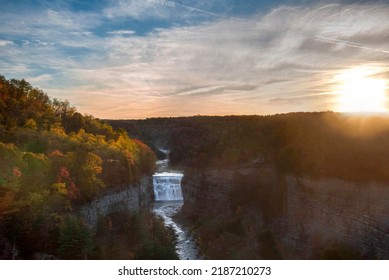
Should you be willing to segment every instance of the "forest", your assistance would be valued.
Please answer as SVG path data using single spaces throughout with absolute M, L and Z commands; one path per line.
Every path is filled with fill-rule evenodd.
M 91 231 L 80 216 L 79 211 L 82 206 L 109 191 L 122 189 L 137 184 L 142 177 L 151 175 L 156 171 L 155 163 L 157 156 L 164 157 L 159 148 L 170 149 L 169 158 L 172 166 L 185 170 L 190 169 L 200 170 L 228 169 L 265 164 L 274 167 L 280 177 L 287 175 L 299 178 L 308 177 L 313 179 L 336 178 L 354 182 L 368 182 L 387 183 L 389 179 L 389 126 L 388 117 L 384 115 L 360 115 L 329 112 L 293 113 L 264 116 L 202 116 L 175 118 L 158 118 L 142 120 L 100 120 L 88 115 L 82 115 L 67 101 L 52 99 L 41 90 L 32 86 L 26 80 L 8 80 L 0 75 L 0 259 L 173 259 L 177 257 L 174 251 L 174 234 L 163 226 L 163 222 L 147 211 L 132 213 L 126 212 L 101 217 L 96 231 Z M 239 191 L 232 194 L 231 207 L 257 205 L 262 198 L 256 196 L 256 184 L 240 178 Z M 210 222 L 197 220 L 197 229 L 205 242 L 211 234 L 203 232 L 210 228 L 217 228 Z M 231 231 L 239 235 L 240 227 L 232 218 L 220 226 L 220 232 Z M 244 193 L 253 193 L 249 200 L 246 196 L 241 197 L 241 188 L 247 187 Z M 278 258 L 277 253 L 267 249 L 270 258 Z M 268 232 L 263 232 L 262 240 L 272 239 Z
M 265 162 L 276 167 L 279 172 L 299 176 L 308 176 L 312 178 L 338 178 L 358 182 L 368 181 L 383 182 L 389 182 L 388 168 L 389 164 L 389 119 L 386 115 L 368 115 L 346 114 L 331 112 L 318 112 L 306 113 L 302 112 L 264 116 L 199 116 L 184 118 L 160 118 L 141 120 L 108 120 L 112 126 L 126 129 L 130 135 L 145 141 L 155 150 L 162 144 L 170 149 L 169 157 L 171 165 L 183 168 L 221 168 L 239 166 L 259 162 Z
M 353 224 L 347 217 L 347 204 L 357 199 L 359 192 L 369 194 L 368 186 L 378 184 L 385 186 L 389 181 L 389 118 L 385 115 L 363 115 L 328 112 L 305 113 L 301 112 L 266 116 L 199 116 L 184 118 L 161 118 L 141 120 L 109 120 L 110 125 L 126 129 L 130 135 L 146 141 L 155 151 L 162 147 L 170 149 L 169 158 L 173 167 L 184 170 L 184 195 L 185 202 L 181 216 L 191 227 L 196 234 L 200 250 L 205 257 L 211 259 L 277 259 L 288 258 L 287 252 L 297 252 L 301 246 L 296 247 L 285 245 L 282 240 L 293 231 L 304 232 L 305 258 L 316 259 L 374 259 L 378 256 L 374 253 L 377 248 L 384 248 L 385 238 L 377 237 L 379 241 L 372 241 L 368 251 L 361 249 L 361 242 L 334 240 L 321 244 L 317 241 L 326 233 L 318 234 L 310 240 L 309 230 L 305 231 L 304 217 L 308 217 L 313 208 L 302 210 L 296 224 L 287 229 L 283 226 L 291 222 L 287 213 L 288 201 L 286 178 L 295 178 L 299 183 L 298 190 L 314 200 L 316 190 L 307 188 L 304 182 L 333 179 L 354 184 L 355 195 L 342 199 L 343 189 L 339 189 L 339 196 L 327 198 L 320 196 L 317 207 L 323 207 L 324 214 L 340 209 L 344 216 L 342 222 Z M 386 207 L 376 200 L 377 205 L 370 205 L 363 200 L 358 203 L 371 210 L 363 214 L 373 218 L 376 206 L 378 214 Z M 368 221 L 375 230 L 385 230 L 385 217 Z M 367 243 L 374 239 L 375 233 L 365 229 L 370 234 L 366 237 Z M 344 202 L 346 206 L 334 205 L 337 199 Z M 302 200 L 299 208 L 304 209 L 307 203 Z M 288 257 L 298 258 L 304 256 L 293 254 Z M 328 225 L 326 232 L 330 232 L 334 226 Z M 322 214 L 328 219 L 332 219 L 331 215 Z M 311 222 L 321 218 L 319 214 Z M 349 231 L 358 231 L 350 226 Z M 293 203 L 295 197 L 288 200 Z M 344 233 L 338 232 L 339 237 Z
M 200 250 L 205 257 L 211 259 L 271 259 L 294 258 L 325 259 L 365 259 L 388 258 L 376 252 L 387 250 L 387 235 L 380 233 L 387 231 L 387 203 L 383 202 L 387 194 L 386 187 L 389 181 L 389 118 L 385 115 L 364 115 L 329 112 L 302 112 L 265 116 L 199 116 L 184 118 L 161 118 L 141 120 L 109 120 L 110 125 L 126 129 L 129 134 L 145 141 L 155 150 L 162 147 L 170 150 L 169 159 L 173 167 L 184 170 L 183 189 L 185 203 L 181 215 L 196 234 Z M 287 178 L 295 178 L 299 183 L 295 189 L 301 196 L 288 192 Z M 326 188 L 316 189 L 308 182 L 327 182 Z M 312 234 L 309 227 L 317 222 L 316 226 L 324 228 L 322 232 Z M 331 231 L 338 239 L 319 241 Z M 294 232 L 300 232 L 293 239 L 290 244 L 283 241 Z M 291 220 L 294 202 L 297 206 L 295 224 Z M 344 237 L 351 232 L 365 241 Z M 336 228 L 338 224 L 347 225 L 345 232 Z M 347 188 L 343 184 L 349 184 L 349 193 L 343 194 Z M 349 217 L 347 212 L 356 213 L 356 217 Z M 292 246 L 299 239 L 303 244 Z M 319 209 L 312 217 L 315 206 Z M 378 196 L 369 201 L 368 196 Z M 325 222 L 335 219 L 337 223 Z M 368 221 L 360 221 L 367 217 Z
M 282 238 L 290 233 L 279 224 L 288 223 L 286 178 L 295 178 L 300 183 L 297 189 L 304 193 L 304 197 L 314 198 L 316 190 L 303 185 L 311 180 L 315 181 L 334 182 L 329 180 L 351 183 L 355 191 L 355 195 L 351 192 L 349 197 L 342 197 L 343 189 L 339 189 L 339 197 L 322 194 L 318 207 L 324 207 L 323 213 L 339 210 L 344 218 L 343 222 L 352 224 L 353 219 L 347 220 L 346 209 L 351 201 L 356 200 L 360 192 L 369 193 L 368 187 L 380 185 L 382 192 L 389 181 L 389 118 L 385 115 L 365 115 L 322 112 L 305 113 L 301 112 L 266 116 L 200 116 L 185 118 L 163 118 L 128 121 L 109 121 L 114 126 L 119 126 L 149 142 L 149 146 L 156 147 L 164 143 L 170 151 L 169 158 L 172 165 L 185 171 L 184 182 L 190 188 L 188 201 L 184 205 L 183 216 L 197 234 L 201 251 L 208 259 L 280 259 L 285 257 L 285 251 L 299 249 L 282 245 Z M 338 232 L 339 240 L 322 244 L 316 243 L 325 233 L 317 235 L 318 240 L 309 241 L 309 230 L 302 239 L 309 248 L 309 259 L 377 259 L 375 251 L 384 248 L 385 238 L 379 241 L 373 242 L 369 250 L 363 250 L 361 243 L 342 240 L 342 230 Z M 375 200 L 376 206 L 363 200 L 359 202 L 365 208 L 364 216 L 373 217 L 374 207 L 385 210 L 385 204 Z M 312 209 L 304 208 L 308 202 L 301 200 L 301 218 L 293 225 L 298 233 L 310 225 L 302 224 L 305 210 L 308 214 Z M 375 230 L 387 230 L 385 217 L 380 216 L 369 221 Z M 333 200 L 343 201 L 343 208 L 336 208 L 331 204 Z M 373 240 L 375 235 L 367 226 L 365 230 L 369 233 L 365 240 Z M 331 219 L 331 215 L 324 215 L 316 220 Z M 332 231 L 332 225 L 327 225 L 327 231 Z M 349 231 L 358 231 L 350 226 Z M 290 198 L 289 202 L 299 198 Z M 372 195 L 378 190 L 371 190 Z M 357 207 L 350 210 L 357 212 Z M 217 209 L 223 209 L 216 213 Z
M 155 172 L 155 154 L 148 146 L 137 140 L 130 138 L 124 130 L 115 130 L 104 122 L 91 116 L 81 114 L 67 101 L 53 100 L 41 90 L 33 87 L 25 80 L 8 80 L 0 76 L 0 259 L 19 258 L 23 259 L 36 258 L 84 259 L 91 258 L 163 258 L 159 256 L 145 256 L 144 247 L 172 244 L 164 239 L 174 238 L 163 228 L 162 223 L 149 213 L 123 213 L 111 221 L 108 216 L 102 220 L 97 235 L 87 228 L 77 212 L 81 206 L 107 191 L 123 188 L 136 184 L 142 176 L 149 176 Z M 120 250 L 128 251 L 114 254 L 107 244 L 113 243 L 109 240 L 101 241 L 101 233 L 105 232 L 105 236 L 111 236 L 113 231 L 125 231 L 135 227 L 128 225 L 126 229 L 117 225 L 127 225 L 130 219 L 138 224 L 137 230 L 143 234 L 133 234 L 130 241 L 122 240 L 127 245 Z M 146 222 L 138 222 L 140 214 Z M 167 251 L 175 253 L 171 247 Z M 125 222 L 119 221 L 120 216 Z

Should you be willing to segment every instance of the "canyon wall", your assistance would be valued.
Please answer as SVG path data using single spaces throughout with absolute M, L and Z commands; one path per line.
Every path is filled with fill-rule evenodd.
M 277 174 L 275 168 L 268 166 L 249 166 L 226 169 L 198 170 L 188 170 L 183 179 L 184 215 L 199 225 L 204 220 L 214 216 L 215 224 L 223 225 L 216 229 L 218 237 L 212 236 L 208 240 L 203 232 L 208 232 L 199 226 L 200 239 L 207 240 L 207 244 L 203 244 L 203 250 L 211 252 L 209 258 L 220 258 L 212 247 L 235 240 L 242 243 L 234 251 L 245 251 L 240 256 L 238 252 L 231 253 L 232 258 L 273 258 L 296 259 L 342 258 L 389 259 L 389 185 L 381 185 L 374 183 L 353 183 L 335 179 L 320 179 L 298 178 Z M 230 227 L 238 222 L 240 227 Z
M 95 229 L 97 225 L 100 216 L 105 216 L 112 213 L 124 210 L 127 210 L 131 212 L 139 211 L 142 207 L 147 208 L 151 207 L 153 200 L 153 184 L 151 176 L 146 176 L 141 179 L 139 183 L 133 186 L 129 186 L 126 188 L 120 188 L 120 190 L 112 191 L 107 192 L 99 197 L 81 207 L 80 214 L 88 228 Z
M 335 179 L 315 180 L 305 179 L 301 182 L 289 177 L 287 181 L 287 209 L 285 219 L 285 229 L 286 235 L 282 238 L 282 242 L 291 248 L 296 248 L 289 252 L 286 257 L 293 258 L 295 252 L 303 257 L 307 257 L 316 248 L 341 244 L 351 248 L 357 248 L 364 258 L 389 259 L 389 185 L 381 185 L 373 183 L 353 183 Z

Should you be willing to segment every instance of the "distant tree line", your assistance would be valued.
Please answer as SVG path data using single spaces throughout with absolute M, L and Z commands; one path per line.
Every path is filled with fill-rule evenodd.
M 318 112 L 316 113 L 293 113 L 268 116 L 230 116 L 222 117 L 202 116 L 183 118 L 161 118 L 133 121 L 120 121 L 121 127 L 128 130 L 130 134 L 133 130 L 147 132 L 158 127 L 162 136 L 168 138 L 167 142 L 170 149 L 170 164 L 183 167 L 212 168 L 221 168 L 260 162 L 271 164 L 284 174 L 294 174 L 298 176 L 308 176 L 316 178 L 339 178 L 352 181 L 366 181 L 389 182 L 389 121 L 389 117 L 376 115 L 357 115 L 328 112 Z M 150 137 L 151 131 L 142 137 Z M 110 121 L 111 124 L 118 125 L 115 121 Z M 158 133 L 154 133 L 154 137 L 158 137 Z M 168 137 L 164 131 L 168 131 Z

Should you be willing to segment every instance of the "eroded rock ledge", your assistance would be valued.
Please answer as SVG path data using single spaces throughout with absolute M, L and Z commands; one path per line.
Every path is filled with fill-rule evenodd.
M 95 229 L 97 225 L 100 216 L 106 216 L 112 213 L 124 210 L 128 210 L 131 212 L 138 212 L 142 207 L 147 208 L 152 205 L 153 197 L 152 198 L 153 190 L 152 176 L 146 176 L 141 179 L 137 185 L 132 185 L 125 188 L 120 188 L 120 190 L 114 191 L 110 191 L 88 203 L 81 207 L 80 212 L 81 216 L 82 216 L 87 227 L 91 229 Z
M 296 178 L 292 176 L 281 176 L 270 166 L 206 170 L 192 169 L 186 172 L 182 183 L 184 200 L 184 213 L 198 230 L 202 248 L 209 258 L 271 258 L 298 259 L 340 258 L 389 259 L 389 185 L 372 183 L 354 183 L 336 179 L 322 179 Z M 225 254 L 219 256 L 217 247 L 223 246 Z M 236 249 L 234 243 L 239 243 Z

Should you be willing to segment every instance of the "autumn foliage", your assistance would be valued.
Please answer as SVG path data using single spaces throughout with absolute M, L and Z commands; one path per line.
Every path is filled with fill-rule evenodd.
M 32 258 L 37 252 L 55 256 L 69 258 L 69 253 L 76 248 L 81 251 L 79 258 L 87 258 L 92 249 L 90 236 L 76 213 L 79 206 L 112 188 L 123 188 L 135 183 L 143 176 L 154 173 L 155 155 L 147 146 L 128 137 L 127 133 L 114 131 L 112 127 L 92 116 L 82 115 L 66 101 L 52 100 L 42 91 L 33 87 L 24 80 L 7 80 L 0 75 L 0 252 L 4 252 L 1 258 Z M 17 247 L 18 254 L 13 256 L 9 247 Z

